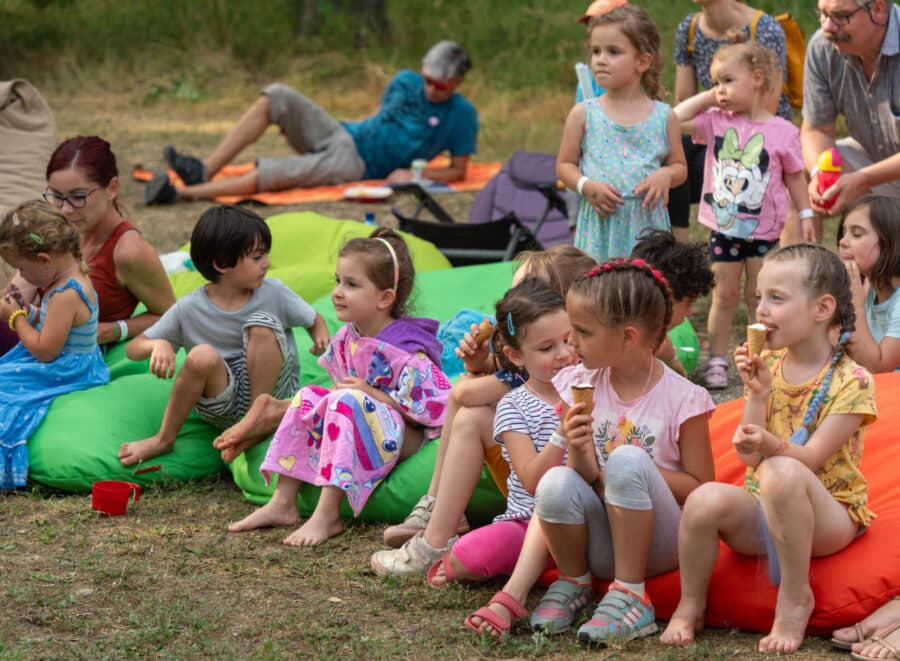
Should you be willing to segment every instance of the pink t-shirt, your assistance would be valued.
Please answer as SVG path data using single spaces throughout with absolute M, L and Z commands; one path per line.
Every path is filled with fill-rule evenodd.
M 589 370 L 580 364 L 562 369 L 552 380 L 563 401 L 572 406 L 571 386 L 586 383 L 594 386 L 594 409 L 593 414 L 594 442 L 599 466 L 604 467 L 611 452 L 619 445 L 628 444 L 641 447 L 649 453 L 657 465 L 670 470 L 681 471 L 679 438 L 680 427 L 686 420 L 701 414 L 711 415 L 715 408 L 713 400 L 705 389 L 691 382 L 664 365 L 662 378 L 646 393 L 637 399 L 627 403 L 621 401 L 609 381 L 610 369 Z
M 804 170 L 798 127 L 779 116 L 759 123 L 718 108 L 713 108 L 695 117 L 693 142 L 707 145 L 699 218 L 700 222 L 715 231 L 733 238 L 773 241 L 781 234 L 790 203 L 789 194 L 784 182 L 784 175 Z

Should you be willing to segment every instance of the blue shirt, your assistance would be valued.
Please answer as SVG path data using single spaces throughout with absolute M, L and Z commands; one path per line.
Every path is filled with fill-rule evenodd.
M 456 93 L 445 103 L 435 104 L 426 99 L 422 74 L 411 71 L 401 71 L 389 83 L 381 99 L 381 107 L 375 115 L 358 122 L 347 122 L 343 124 L 352 137 L 358 152 L 366 166 L 364 179 L 382 179 L 398 168 L 408 168 L 413 160 L 422 158 L 430 160 L 447 149 L 453 157 L 475 153 L 478 128 L 477 110 L 466 98 Z

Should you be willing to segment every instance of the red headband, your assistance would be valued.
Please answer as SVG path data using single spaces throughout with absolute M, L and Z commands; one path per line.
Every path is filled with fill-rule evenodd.
M 648 271 L 665 290 L 670 286 L 661 272 L 642 259 L 620 259 L 611 260 L 594 267 L 582 277 L 589 278 L 605 273 L 612 272 L 617 266 L 626 265 L 630 265 L 636 267 L 641 270 Z

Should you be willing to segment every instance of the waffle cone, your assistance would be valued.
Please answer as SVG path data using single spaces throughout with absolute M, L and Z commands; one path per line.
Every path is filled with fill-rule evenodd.
M 767 329 L 752 325 L 747 327 L 747 333 L 748 355 L 750 358 L 754 358 L 760 354 L 764 346 L 767 335 Z
M 590 385 L 576 385 L 571 388 L 574 404 L 580 403 L 584 403 L 584 408 L 583 413 L 589 415 L 592 413 L 594 406 L 594 387 Z
M 474 336 L 475 343 L 479 345 L 491 337 L 494 329 L 488 318 L 483 318 Z

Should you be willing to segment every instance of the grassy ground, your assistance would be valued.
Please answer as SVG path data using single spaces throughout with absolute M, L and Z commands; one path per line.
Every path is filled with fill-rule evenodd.
M 485 644 L 460 628 L 465 615 L 484 603 L 500 585 L 433 591 L 419 581 L 382 580 L 368 571 L 368 555 L 380 546 L 381 527 L 360 525 L 320 548 L 299 550 L 279 546 L 285 531 L 260 531 L 237 536 L 224 533 L 226 524 L 253 509 L 226 476 L 193 485 L 149 490 L 125 518 L 102 518 L 90 509 L 90 497 L 55 494 L 37 487 L 0 498 L 0 593 L 5 607 L 0 611 L 0 659 L 139 658 L 195 658 L 402 657 L 423 658 L 502 657 L 715 659 L 760 657 L 754 650 L 758 635 L 727 631 L 709 631 L 689 650 L 670 651 L 653 638 L 601 652 L 584 650 L 570 637 L 533 637 L 525 626 L 501 646 Z M 161 252 L 180 247 L 206 202 L 148 209 L 141 205 L 142 187 L 125 176 L 133 165 L 161 166 L 160 146 L 170 141 L 199 153 L 207 151 L 264 81 L 247 74 L 218 83 L 209 97 L 190 103 L 167 97 L 148 105 L 143 102 L 147 84 L 101 72 L 79 85 L 49 75 L 41 87 L 57 113 L 61 137 L 96 132 L 113 142 L 123 176 L 123 198 L 132 219 Z M 509 91 L 493 94 L 484 84 L 469 89 L 478 102 L 484 127 L 479 158 L 505 160 L 514 148 L 555 151 L 569 96 L 530 103 L 531 95 Z M 388 74 L 372 68 L 365 84 L 312 88 L 313 95 L 340 117 L 358 116 L 373 108 Z M 337 217 L 360 219 L 368 208 L 341 202 L 300 207 L 259 209 L 264 216 L 290 209 L 311 209 Z M 796 657 L 803 659 L 837 658 L 824 639 L 810 639 Z M 287 153 L 277 134 L 270 133 L 246 155 Z M 457 218 L 465 218 L 473 195 L 459 194 L 441 199 Z M 693 318 L 702 335 L 708 303 L 702 300 Z M 373 206 L 381 223 L 391 222 L 387 204 Z M 733 398 L 738 391 L 735 383 L 718 398 Z M 302 71 L 286 82 L 306 84 Z M 744 327 L 740 313 L 734 327 Z

